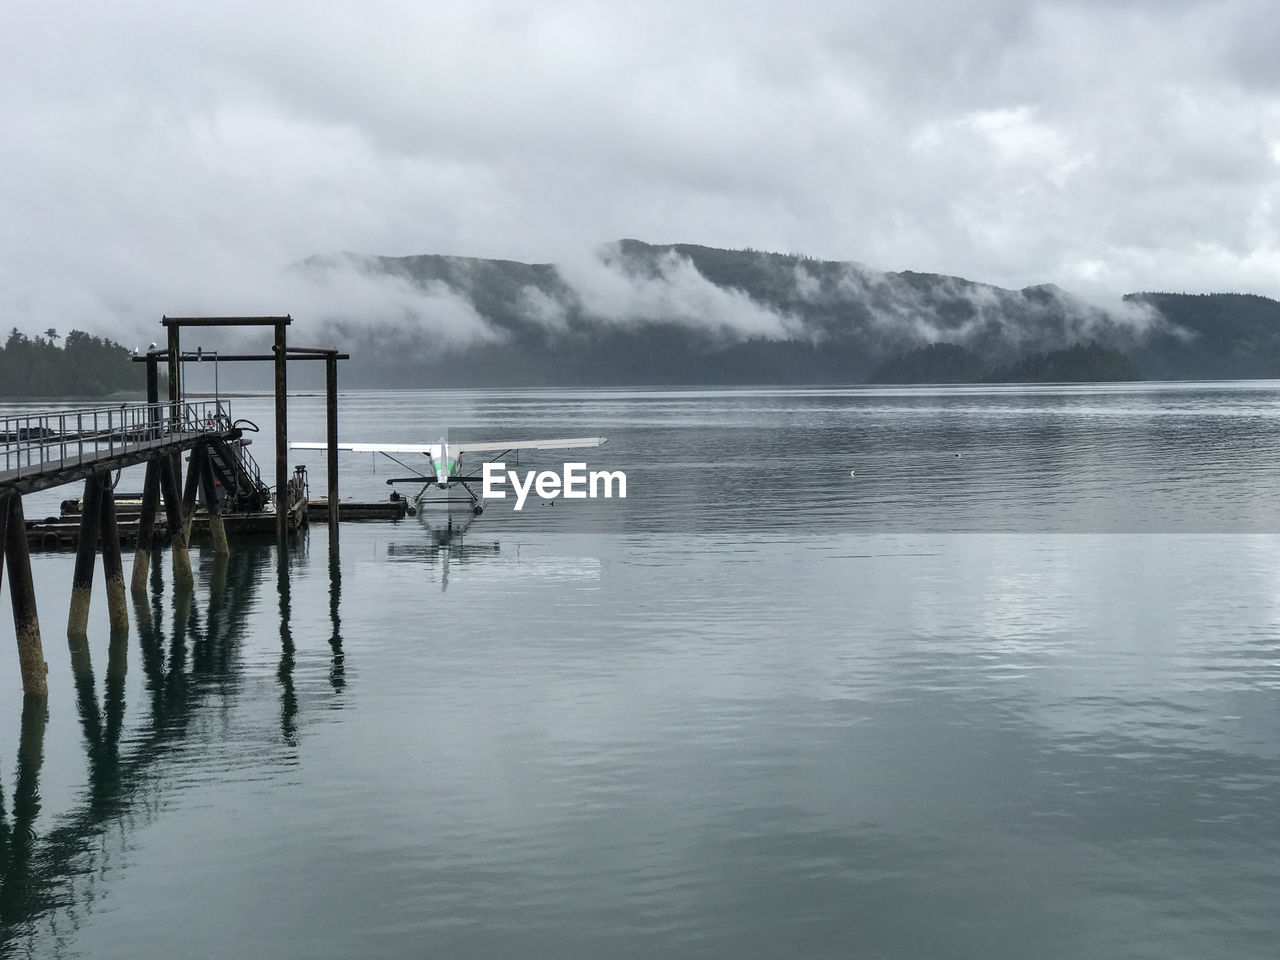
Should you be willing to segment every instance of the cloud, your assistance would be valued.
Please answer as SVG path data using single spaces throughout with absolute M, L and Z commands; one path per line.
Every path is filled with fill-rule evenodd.
M 883 272 L 858 264 L 840 265 L 834 277 L 824 283 L 803 264 L 795 265 L 795 295 L 804 302 L 839 306 L 864 316 L 868 330 L 882 345 L 899 348 L 942 342 L 1007 352 L 1053 348 L 1095 339 L 1126 347 L 1137 345 L 1157 333 L 1179 334 L 1179 329 L 1150 305 L 1103 294 L 1079 296 L 1048 284 L 1016 291 L 944 276 L 919 277 L 908 274 Z
M 842 3 L 811 0 L 787 11 L 760 0 L 711 0 L 696 11 L 673 0 L 605 8 L 579 0 L 421 4 L 395 0 L 321 10 L 301 2 L 90 6 L 55 1 L 9 9 L 0 42 L 0 150 L 6 158 L 0 173 L 0 309 L 17 324 L 110 330 L 150 325 L 161 313 L 294 310 L 276 276 L 289 264 L 334 249 L 393 255 L 433 252 L 562 263 L 615 236 L 794 251 L 884 267 L 956 274 L 1014 289 L 1044 282 L 1101 296 L 1145 289 L 1236 290 L 1279 296 L 1280 70 L 1272 53 L 1278 13 L 1267 0 L 1090 0 Z M 669 279 L 689 316 L 719 316 L 724 306 L 673 267 Z M 780 318 L 754 315 L 759 330 L 777 329 Z M 640 285 L 623 300 L 657 296 Z
M 492 298 L 490 284 L 502 285 L 501 275 L 454 258 L 445 262 L 449 283 L 421 271 L 425 265 L 347 255 L 310 259 L 289 277 L 293 299 L 305 306 L 309 320 L 300 329 L 344 336 L 390 338 L 400 350 L 430 342 L 433 350 L 499 341 L 530 321 L 554 334 L 565 333 L 572 324 L 640 325 L 658 322 L 680 324 L 722 339 L 823 339 L 828 336 L 868 338 L 883 348 L 901 348 L 937 342 L 955 343 L 997 353 L 1052 348 L 1097 338 L 1122 347 L 1136 346 L 1157 332 L 1178 333 L 1152 306 L 1105 295 L 1080 297 L 1048 284 L 1012 291 L 952 277 L 888 273 L 857 264 L 812 263 L 801 258 L 758 257 L 758 278 L 770 285 L 774 302 L 793 303 L 793 310 L 762 303 L 741 289 L 714 284 L 678 251 L 634 251 L 612 243 L 553 266 L 554 281 L 547 286 L 523 285 L 507 301 Z M 489 303 L 498 315 L 483 317 L 476 302 Z
M 399 335 L 397 342 L 435 351 L 497 341 L 503 337 L 477 310 L 467 295 L 440 281 L 416 283 L 406 277 L 387 273 L 360 257 L 346 255 L 337 257 L 314 258 L 286 274 L 286 283 L 291 289 L 291 302 L 298 303 L 307 328 L 346 336 Z
M 768 308 L 737 288 L 717 286 L 702 275 L 688 257 L 670 250 L 643 267 L 617 255 L 615 246 L 556 265 L 559 274 L 587 316 L 612 323 L 670 321 L 722 335 L 779 339 L 802 334 L 804 326 L 797 317 Z
M 565 303 L 538 288 L 531 285 L 527 285 L 519 291 L 517 305 L 520 315 L 552 330 L 561 331 L 567 329 L 569 309 Z

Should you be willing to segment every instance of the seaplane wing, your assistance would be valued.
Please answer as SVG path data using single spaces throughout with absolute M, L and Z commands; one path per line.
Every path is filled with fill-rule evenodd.
M 339 451 L 386 453 L 419 453 L 429 456 L 437 455 L 440 448 L 440 444 L 402 444 L 366 443 L 340 443 L 335 446 Z M 323 450 L 329 449 L 327 443 L 321 442 L 291 442 L 290 447 L 294 449 Z
M 447 445 L 449 453 L 455 456 L 465 453 L 500 452 L 534 449 L 564 449 L 602 446 L 608 438 L 600 437 L 562 439 L 497 441 L 480 443 L 460 442 L 415 444 L 397 443 L 340 443 L 336 445 L 339 451 L 385 453 L 420 453 L 434 458 L 440 455 L 443 446 Z M 292 449 L 327 450 L 328 444 L 321 442 L 291 442 Z
M 530 449 L 560 449 L 593 447 L 600 446 L 607 442 L 607 438 L 601 437 L 578 438 L 474 443 L 468 442 L 448 443 L 448 451 L 453 454 L 516 451 Z

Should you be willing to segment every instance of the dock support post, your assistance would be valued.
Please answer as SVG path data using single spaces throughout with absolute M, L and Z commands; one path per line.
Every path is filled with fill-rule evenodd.
M 67 634 L 69 640 L 86 636 L 96 555 L 101 524 L 101 497 L 104 484 L 104 475 L 95 473 L 86 478 L 82 498 L 76 557 L 72 581 L 72 589 L 69 607 Z
M 224 525 L 211 461 L 207 446 L 198 447 L 199 456 L 199 466 L 200 494 L 208 516 L 209 530 L 215 556 L 222 557 L 228 556 L 230 552 Z
M 170 409 L 169 415 L 174 422 L 175 430 L 179 416 L 179 406 L 181 399 L 180 329 L 176 324 L 167 325 L 167 370 L 169 379 L 168 386 Z
M 15 493 L 8 497 L 8 520 L 5 541 L 14 624 L 24 695 L 43 698 L 47 696 L 47 665 L 43 654 L 21 495 Z
M 131 583 L 131 591 L 137 593 L 146 591 L 154 529 L 154 522 L 159 500 L 159 475 L 160 467 L 158 459 L 153 458 L 147 461 Z
M 151 439 L 157 439 L 159 434 L 154 430 L 162 418 L 159 406 L 158 377 L 158 362 L 154 348 L 148 352 L 146 362 L 146 374 L 147 402 L 150 408 L 148 416 L 149 425 L 153 428 L 153 434 Z
M 8 493 L 0 493 L 0 587 L 3 587 L 3 575 L 7 550 L 7 530 L 10 506 Z
M 125 594 L 123 565 L 113 487 L 104 481 L 102 488 L 100 510 L 100 536 L 103 564 L 103 568 L 111 634 L 113 638 L 121 634 L 127 635 L 129 628 L 128 608 Z
M 337 353 L 332 351 L 326 357 L 326 410 L 327 432 L 327 499 L 329 535 L 331 542 L 336 542 L 339 535 L 339 483 L 337 447 L 338 442 Z
M 155 514 L 159 499 L 159 461 L 153 456 L 146 463 L 144 486 L 131 581 L 131 590 L 135 593 L 145 593 L 150 564 Z M 147 401 L 150 407 L 148 417 L 152 440 L 160 436 L 161 411 L 159 405 L 158 378 L 158 363 L 155 351 L 151 350 L 147 353 L 146 371 Z
M 181 383 L 180 329 L 177 324 L 166 324 L 167 336 L 167 353 L 170 430 L 176 432 L 181 421 L 181 410 L 180 406 L 182 398 Z M 181 455 L 175 451 L 169 458 L 176 476 L 181 477 Z
M 189 544 L 191 539 L 191 531 L 195 513 L 198 487 L 200 475 L 200 467 L 199 463 L 203 445 L 192 449 L 188 456 L 188 464 L 182 497 L 183 534 L 185 542 Z
M 165 505 L 172 557 L 172 563 L 175 589 L 189 589 L 195 584 L 184 529 L 181 504 L 179 500 L 177 484 L 171 461 L 167 458 L 162 458 L 160 466 L 161 484 Z
M 277 535 L 280 547 L 286 550 L 289 518 L 287 415 L 287 355 L 286 324 L 278 319 L 274 326 L 274 362 L 276 467 L 275 471 L 276 491 Z

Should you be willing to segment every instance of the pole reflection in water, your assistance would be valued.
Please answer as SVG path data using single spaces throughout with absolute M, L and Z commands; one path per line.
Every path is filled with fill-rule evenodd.
M 345 685 L 345 659 L 341 626 L 340 604 L 341 598 L 341 572 L 339 538 L 331 535 L 329 541 L 329 561 L 328 565 L 329 579 L 329 610 L 332 629 L 329 643 L 332 653 L 330 672 L 330 681 L 335 692 L 340 691 Z
M 278 550 L 277 586 L 279 601 L 281 655 L 277 675 L 281 688 L 281 734 L 285 743 L 296 746 L 296 719 L 298 704 L 293 681 L 293 671 L 295 663 L 295 648 L 292 636 L 291 623 L 290 570 L 293 560 L 293 553 L 288 550 Z
M 273 559 L 270 547 L 242 544 L 233 564 L 221 557 L 202 568 L 200 582 L 209 584 L 207 611 L 202 624 L 193 590 L 177 590 L 166 618 L 163 564 L 151 564 L 150 595 L 135 590 L 133 599 L 145 695 L 144 712 L 125 733 L 128 633 L 119 630 L 109 638 L 103 700 L 98 699 L 88 639 L 82 636 L 68 638 L 76 707 L 85 757 L 86 785 L 66 811 L 38 824 L 42 805 L 39 785 L 48 709 L 45 699 L 26 698 L 23 703 L 14 788 L 10 804 L 0 784 L 0 957 L 41 952 L 75 928 L 97 895 L 100 874 L 110 861 L 108 837 L 124 841 L 136 826 L 148 824 L 162 807 L 164 786 L 181 760 L 181 748 L 201 716 L 217 708 L 226 693 L 237 690 L 244 668 L 239 651 L 267 564 Z M 281 576 L 282 641 L 286 649 L 280 673 L 286 685 L 285 736 L 292 740 L 297 704 L 292 692 L 292 644 L 288 624 L 288 572 Z M 162 633 L 166 620 L 171 624 L 168 639 Z
M 102 742 L 111 759 L 95 782 L 95 788 L 109 797 L 115 795 L 120 787 L 117 778 L 119 767 L 119 742 L 124 722 L 126 702 L 126 688 L 129 634 L 127 630 L 117 630 L 112 633 L 109 647 L 103 711 L 104 719 Z
M 35 859 L 36 833 L 34 827 L 41 805 L 38 782 L 43 759 L 43 746 L 47 715 L 47 704 L 44 698 L 26 697 L 23 703 L 11 826 L 3 828 L 4 846 L 0 850 L 0 950 L 7 945 L 15 928 L 28 916 L 43 909 L 47 894 L 43 888 L 47 882 L 33 863 Z

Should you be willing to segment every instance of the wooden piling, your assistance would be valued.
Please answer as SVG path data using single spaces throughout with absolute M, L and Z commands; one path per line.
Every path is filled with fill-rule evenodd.
M 327 491 L 329 535 L 331 542 L 336 542 L 339 536 L 339 490 L 338 451 L 337 352 L 331 352 L 326 357 L 326 410 L 327 432 Z
M 195 512 L 200 473 L 199 459 L 204 448 L 203 445 L 191 450 L 188 456 L 188 465 L 182 497 L 183 535 L 185 540 L 189 545 L 192 524 Z
M 100 507 L 104 478 L 102 474 L 92 474 L 85 479 L 82 500 L 77 547 L 68 617 L 67 636 L 72 639 L 86 636 L 90 608 L 94 569 L 101 523 Z
M 142 503 L 131 580 L 131 590 L 135 593 L 145 593 L 150 565 L 155 514 L 159 500 L 159 461 L 153 457 L 146 464 Z M 147 401 L 151 408 L 149 412 L 149 426 L 154 436 L 159 436 L 161 416 L 159 407 L 158 376 L 158 363 L 154 350 L 147 353 L 146 368 Z
M 155 517 L 160 495 L 160 461 L 153 458 L 147 462 L 131 582 L 131 590 L 136 593 L 145 593 L 150 563 Z
M 277 527 L 278 544 L 281 550 L 287 550 L 287 540 L 289 517 L 287 414 L 287 358 L 286 321 L 277 320 L 274 326 L 274 365 L 275 421 L 276 461 L 275 468 Z
M 208 516 L 209 530 L 215 556 L 227 556 L 230 552 L 228 543 L 210 457 L 207 447 L 201 446 L 200 477 L 201 497 Z
M 178 495 L 177 481 L 169 458 L 162 458 L 160 465 L 160 477 L 168 527 L 170 534 L 170 542 L 175 589 L 192 588 L 194 581 L 187 542 L 183 532 L 182 510 Z
M 104 482 L 100 502 L 100 536 L 105 584 L 111 633 L 114 638 L 119 634 L 127 635 L 129 628 L 129 617 L 125 593 L 123 563 L 113 489 L 109 484 Z
M 180 347 L 180 328 L 176 325 L 166 325 L 167 339 L 167 361 L 170 429 L 176 431 L 181 423 L 182 382 L 182 369 Z M 181 453 L 174 451 L 169 457 L 172 469 L 177 477 L 181 478 Z
M 0 493 L 0 587 L 3 587 L 3 575 L 7 550 L 7 531 L 10 506 L 8 493 Z
M 180 416 L 180 405 L 182 397 L 181 382 L 180 328 L 177 324 L 167 325 L 167 370 L 169 379 L 168 386 L 169 401 L 170 407 L 169 415 L 176 428 Z
M 7 560 L 14 626 L 24 693 L 29 697 L 47 697 L 47 663 L 44 661 L 21 495 L 12 493 L 9 497 L 5 552 Z
M 158 382 L 158 361 L 154 350 L 150 350 L 146 358 L 146 372 L 147 402 L 151 407 L 148 420 L 153 427 L 162 419 L 158 405 L 159 401 Z

